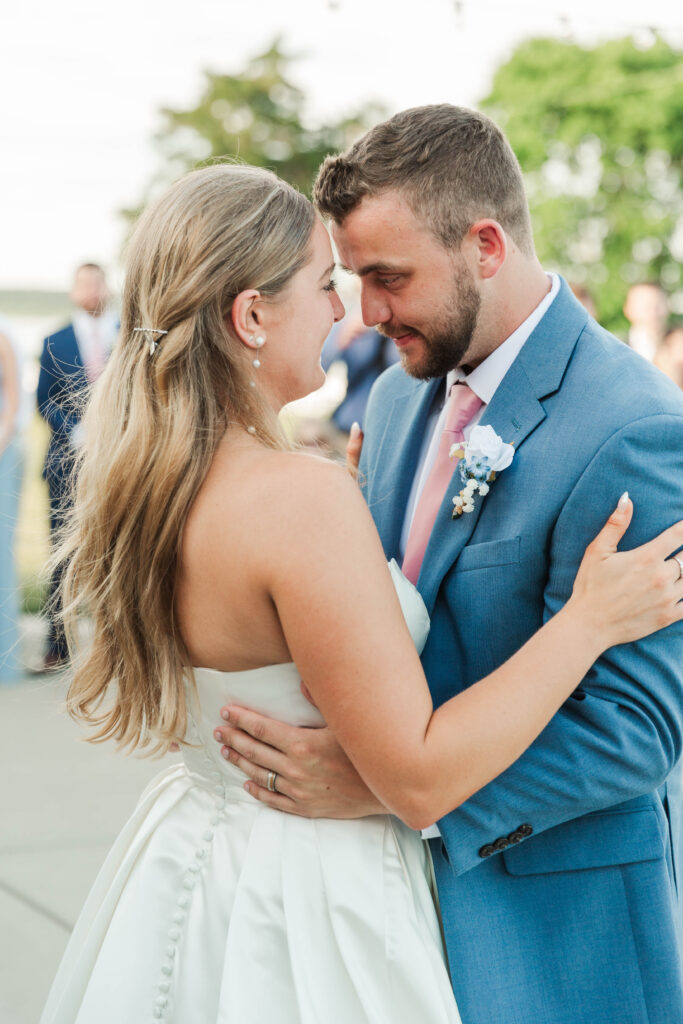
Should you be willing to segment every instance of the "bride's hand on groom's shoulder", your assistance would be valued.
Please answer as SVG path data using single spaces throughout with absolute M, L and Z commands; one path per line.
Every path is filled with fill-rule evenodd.
M 346 466 L 348 470 L 355 479 L 357 475 L 364 437 L 363 433 L 358 423 L 354 422 L 352 425 L 346 447 Z
M 358 818 L 386 811 L 360 777 L 333 735 L 328 728 L 302 728 L 291 726 L 243 708 L 230 706 L 221 710 L 223 724 L 214 730 L 214 738 L 222 744 L 221 754 L 248 777 L 245 787 L 252 796 L 271 807 L 309 818 Z M 274 792 L 268 788 L 269 773 L 275 773 Z

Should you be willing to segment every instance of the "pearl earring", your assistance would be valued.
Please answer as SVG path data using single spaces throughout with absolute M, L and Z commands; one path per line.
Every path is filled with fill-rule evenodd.
M 257 336 L 252 336 L 250 340 L 258 350 L 265 344 L 265 338 L 259 335 Z M 261 365 L 260 359 L 256 358 L 252 362 L 253 366 L 258 369 Z

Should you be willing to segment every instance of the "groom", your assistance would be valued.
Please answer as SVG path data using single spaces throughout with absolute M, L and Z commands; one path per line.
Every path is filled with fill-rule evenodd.
M 683 516 L 683 399 L 662 375 L 591 320 L 560 277 L 546 274 L 536 258 L 520 169 L 505 137 L 489 119 L 474 111 L 442 104 L 409 110 L 372 129 L 344 155 L 326 159 L 315 186 L 316 206 L 329 219 L 342 263 L 361 278 L 364 321 L 395 340 L 403 366 L 389 369 L 375 385 L 368 410 L 360 477 L 388 558 L 397 557 L 422 593 L 433 622 L 422 660 L 436 705 L 492 671 L 511 655 L 568 599 L 581 556 L 626 489 L 636 505 L 627 544 L 638 545 Z M 501 776 L 439 822 L 431 842 L 453 985 L 464 1024 L 673 1024 L 683 1019 L 680 829 L 683 732 L 683 630 L 680 623 L 643 641 L 611 649 L 602 657 L 529 750 Z M 231 707 L 231 726 L 221 730 L 231 758 L 253 779 L 252 793 L 271 806 L 309 816 L 354 817 L 381 811 L 326 730 L 298 730 Z M 454 519 L 453 500 L 463 486 L 456 466 L 430 513 L 441 438 L 456 403 L 465 441 L 476 425 L 486 425 L 516 449 L 512 463 Z M 269 769 L 289 795 L 266 791 Z

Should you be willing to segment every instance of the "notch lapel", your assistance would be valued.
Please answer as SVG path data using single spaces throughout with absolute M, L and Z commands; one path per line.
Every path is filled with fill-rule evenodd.
M 457 463 L 437 518 L 426 551 L 417 585 L 431 615 L 438 589 L 444 576 L 456 561 L 465 545 L 469 542 L 486 502 L 486 498 L 476 494 L 473 511 L 453 519 L 452 499 L 461 491 L 462 485 Z M 504 385 L 500 386 L 482 417 L 481 425 L 490 424 L 503 441 L 515 445 L 515 457 L 511 466 L 500 475 L 512 473 L 520 448 L 525 440 L 545 417 L 545 411 L 535 395 L 523 368 L 516 361 L 506 375 Z M 495 480 L 490 487 L 498 486 Z
M 544 317 L 532 333 L 496 391 L 481 420 L 481 425 L 491 425 L 502 440 L 515 446 L 515 460 L 503 473 L 508 479 L 514 475 L 515 461 L 524 442 L 546 416 L 541 400 L 558 390 L 579 336 L 589 317 L 574 297 L 565 281 L 561 279 L 560 291 Z M 440 584 L 472 536 L 487 499 L 477 494 L 474 511 L 452 519 L 452 499 L 463 488 L 456 465 L 429 540 L 418 581 L 418 587 L 431 616 Z

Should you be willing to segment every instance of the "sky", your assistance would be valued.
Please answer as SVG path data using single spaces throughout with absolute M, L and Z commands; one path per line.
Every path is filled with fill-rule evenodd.
M 119 259 L 123 230 L 119 209 L 137 204 L 160 162 L 152 142 L 161 107 L 190 107 L 198 100 L 205 70 L 233 74 L 280 35 L 286 47 L 301 56 L 292 69 L 292 77 L 307 94 L 310 122 L 323 123 L 368 100 L 380 99 L 391 112 L 419 104 L 445 101 L 474 106 L 486 94 L 494 71 L 521 39 L 531 36 L 567 36 L 586 44 L 655 27 L 683 46 L 683 24 L 677 0 L 423 0 L 407 5 L 394 0 L 281 0 L 125 0 L 99 5 L 90 0 L 24 0 L 4 10 L 0 50 L 0 225 L 0 288 L 68 289 L 74 267 L 87 259 L 103 263 L 115 287 L 121 284 Z

